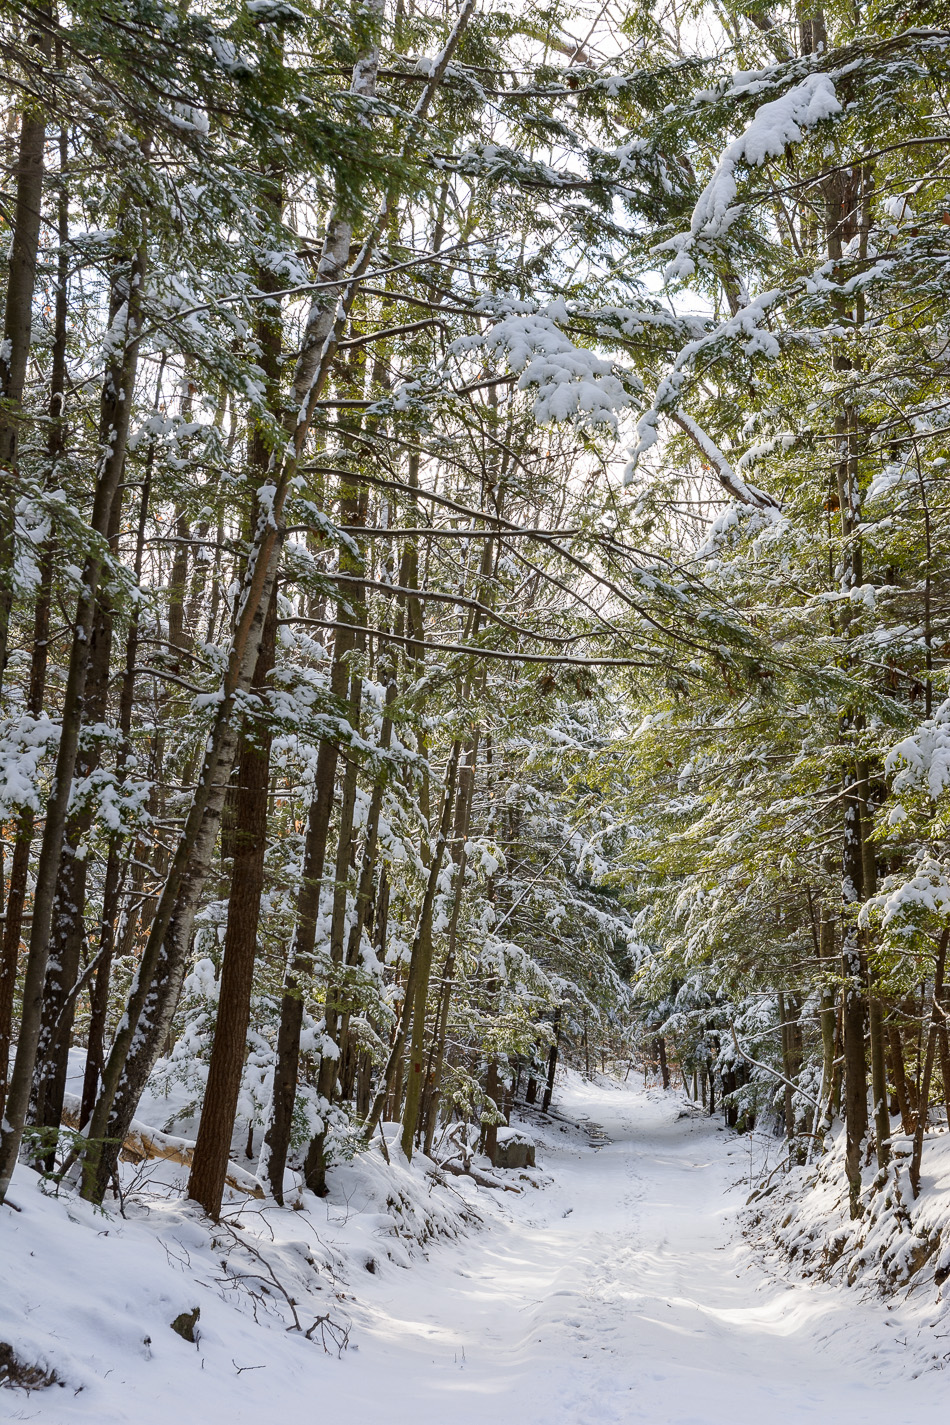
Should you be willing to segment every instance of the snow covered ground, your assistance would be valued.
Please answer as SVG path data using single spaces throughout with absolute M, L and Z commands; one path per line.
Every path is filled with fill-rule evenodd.
M 255 1242 L 264 1243 L 263 1280 L 269 1263 L 295 1302 L 292 1309 L 276 1290 L 262 1294 L 256 1322 L 246 1296 L 230 1301 L 222 1251 L 253 1262 L 236 1232 L 215 1234 L 187 1207 L 154 1205 L 147 1219 L 106 1219 L 71 1200 L 45 1198 L 22 1172 L 12 1195 L 22 1212 L 0 1214 L 0 1247 L 5 1285 L 0 1301 L 0 1340 L 57 1369 L 68 1384 L 30 1393 L 0 1391 L 0 1418 L 58 1425 L 208 1425 L 344 1419 L 357 1425 L 488 1425 L 496 1419 L 534 1425 L 782 1425 L 832 1419 L 839 1425 L 936 1425 L 950 1410 L 950 1375 L 937 1368 L 950 1353 L 950 1323 L 932 1283 L 890 1306 L 841 1287 L 786 1279 L 761 1265 L 737 1229 L 748 1185 L 748 1144 L 706 1119 L 689 1116 L 677 1095 L 570 1078 L 556 1103 L 565 1118 L 596 1120 L 611 1140 L 598 1149 L 566 1124 L 545 1129 L 538 1159 L 545 1185 L 518 1195 L 477 1189 L 463 1178 L 435 1188 L 418 1166 L 341 1169 L 332 1199 L 279 1215 Z M 350 1325 L 350 1346 L 339 1358 L 284 1324 L 296 1310 L 305 1328 L 322 1309 Z M 431 1240 L 424 1256 L 407 1241 L 426 1200 L 436 1231 L 462 1235 Z M 175 1315 L 201 1304 L 198 1343 L 189 1345 L 168 1328 Z M 407 1230 L 399 1236 L 400 1213 L 384 1210 L 390 1182 L 403 1186 Z

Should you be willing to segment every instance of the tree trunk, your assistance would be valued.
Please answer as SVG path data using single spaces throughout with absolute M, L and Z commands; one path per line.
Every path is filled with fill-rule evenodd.
M 255 731 L 245 728 L 239 760 L 234 838 L 234 855 L 216 1022 L 207 1082 L 187 1192 L 215 1220 L 219 1217 L 229 1160 L 249 1023 L 266 848 L 271 733 L 265 725 Z M 277 618 L 276 589 L 271 598 L 253 681 L 262 703 L 266 699 L 267 681 L 275 663 Z
M 355 895 L 354 913 L 349 931 L 344 963 L 350 969 L 359 964 L 362 935 L 371 911 L 378 846 L 378 832 L 383 803 L 384 781 L 379 776 L 373 789 L 367 814 L 363 851 Z M 350 1024 L 351 1008 L 350 997 L 344 986 L 344 1004 L 338 1041 L 340 1048 L 340 1097 L 345 1100 L 350 1099 L 357 1071 L 358 1049 L 350 1042 Z M 394 665 L 390 662 L 386 696 L 386 706 L 380 731 L 379 748 L 387 752 L 391 744 L 392 722 L 389 713 L 397 694 Z M 369 1109 L 367 1101 L 361 1116 Z
M 942 1005 L 945 971 L 950 929 L 943 930 L 938 947 L 935 966 L 929 1030 L 927 1041 L 918 1110 L 909 1175 L 915 1199 L 919 1195 L 923 1144 L 929 1113 L 929 1099 L 938 1035 L 942 1020 Z
M 905 1068 L 903 1044 L 899 1026 L 892 1022 L 886 1025 L 892 1078 L 894 1085 L 904 1134 L 911 1135 L 914 1131 L 915 1114 L 911 1102 Z
M 887 1083 L 884 1009 L 875 987 L 877 976 L 870 967 L 869 932 L 865 931 L 865 957 L 869 964 L 868 981 L 868 1016 L 871 1081 L 872 1112 L 875 1129 L 875 1148 L 879 1168 L 885 1169 L 890 1159 L 890 1120 Z M 873 814 L 869 794 L 870 770 L 865 762 L 859 765 L 863 895 L 865 900 L 874 894 L 877 886 L 877 863 L 874 843 L 870 836 L 873 830 Z
M 664 1090 L 668 1090 L 670 1086 L 670 1078 L 665 1040 L 661 1034 L 654 1039 L 654 1047 L 660 1069 L 662 1086 Z M 585 1037 L 586 1035 L 586 1020 L 585 1022 Z
M 300 889 L 297 898 L 294 937 L 283 991 L 277 1041 L 272 1102 L 258 1172 L 267 1178 L 272 1195 L 278 1203 L 283 1203 L 283 1181 L 290 1144 L 298 1075 L 300 1035 L 303 1021 L 303 983 L 312 971 L 320 894 L 333 799 L 337 758 L 337 746 L 324 739 L 319 748 L 315 777 L 315 790 L 309 812 Z M 345 677 L 345 667 L 334 659 L 334 665 Z
M 69 1047 L 76 1003 L 76 991 L 85 936 L 85 909 L 88 857 L 82 852 L 93 825 L 94 807 L 86 805 L 69 815 L 62 850 L 51 925 L 50 960 L 43 992 L 42 1019 L 28 1121 L 39 1127 L 57 1128 L 60 1122 L 67 1079 Z M 91 727 L 106 721 L 112 637 L 112 610 L 109 598 L 101 598 L 94 621 L 87 679 L 81 715 L 84 726 Z M 77 782 L 90 776 L 99 764 L 98 747 L 89 743 L 80 749 L 74 775 Z M 117 496 L 112 529 L 117 534 L 120 500 Z M 53 1153 L 46 1158 L 47 1171 L 53 1168 Z
M 298 892 L 294 938 L 283 990 L 277 1041 L 272 1103 L 265 1132 L 259 1171 L 267 1179 L 276 1202 L 283 1202 L 283 1182 L 290 1145 L 299 1067 L 299 1047 L 303 1016 L 303 993 L 300 985 L 313 971 L 316 942 L 316 929 L 334 796 L 339 751 L 337 742 L 324 738 L 318 750 L 314 790 L 308 820 L 300 888 Z M 342 702 L 349 682 L 349 656 L 354 646 L 354 634 L 347 628 L 336 629 L 330 677 L 330 694 Z M 341 522 L 350 523 L 359 518 L 360 502 L 356 487 L 349 486 L 341 510 Z M 341 584 L 336 622 L 347 623 L 345 598 L 350 589 Z
M 105 1033 L 112 962 L 114 954 L 120 893 L 125 873 L 125 863 L 121 855 L 122 838 L 114 833 L 110 839 L 104 883 L 97 956 L 98 966 L 90 1000 L 90 1019 L 79 1123 L 84 1126 L 92 1117 L 99 1080 L 104 1066 Z M 134 606 L 126 643 L 125 667 L 119 698 L 119 730 L 121 741 L 116 776 L 121 778 L 128 762 L 134 702 L 135 670 L 139 644 L 141 605 L 137 599 Z M 156 444 L 153 438 L 147 452 L 140 497 L 133 569 L 136 588 L 141 584 L 147 521 L 150 503 Z M 164 362 L 159 367 L 155 405 L 159 403 Z
M 845 1079 L 846 1174 L 848 1179 L 851 1217 L 857 1217 L 860 1211 L 859 1200 L 862 1184 L 862 1164 L 863 1148 L 868 1129 L 867 1099 L 868 1095 L 865 1043 L 865 1005 L 863 992 L 866 978 L 856 924 L 845 920 L 842 965 L 844 979 L 843 1012 Z M 861 899 L 863 890 L 863 868 L 859 798 L 853 791 L 846 791 L 842 870 L 843 901 L 847 910 Z
M 459 745 L 457 740 L 453 745 L 447 770 L 439 832 L 429 868 L 429 873 L 411 950 L 402 1011 L 388 1058 L 382 1086 L 377 1093 L 363 1132 L 364 1141 L 368 1142 L 376 1128 L 388 1099 L 397 1113 L 401 1093 L 401 1073 L 403 1054 L 411 1020 L 413 1024 L 413 1042 L 416 1043 L 414 1012 L 416 1001 L 416 989 L 423 971 L 427 982 L 432 950 L 431 940 L 434 905 L 450 823 L 458 761 Z M 411 1114 L 407 1111 L 403 1121 L 403 1148 L 408 1143 L 407 1157 L 411 1157 L 412 1144 L 419 1101 L 418 1087 L 415 1094 L 415 1108 Z M 421 1079 L 422 1046 L 419 1040 L 419 1075 Z
M 341 1044 L 339 1031 L 344 991 L 344 940 L 353 837 L 353 827 L 358 777 L 358 763 L 352 750 L 346 761 L 341 799 L 330 934 L 330 961 L 325 1002 L 324 1040 L 336 1046 L 336 1056 L 325 1051 L 321 1056 L 317 1086 L 324 1125 L 311 1141 L 305 1163 L 305 1180 L 308 1188 L 320 1196 L 326 1195 L 326 1169 L 327 1111 L 334 1097 L 340 1061 Z M 349 714 L 350 725 L 357 735 L 359 731 L 362 690 L 362 673 L 357 671 L 352 675 Z
M 12 1036 L 13 1010 L 35 820 L 33 810 L 26 807 L 19 818 L 10 874 L 0 965 L 0 1117 L 2 1121 L 6 1097 Z M 54 338 L 51 355 L 48 455 L 50 484 L 56 480 L 65 445 L 65 425 L 64 410 L 66 375 L 69 208 L 64 176 L 68 161 L 67 134 L 60 130 L 60 188 L 57 207 L 57 286 L 54 307 Z M 31 718 L 38 718 L 43 708 L 48 658 L 53 561 L 52 540 L 47 540 L 39 557 L 40 579 L 34 610 L 30 679 L 26 711 Z M 0 432 L 4 431 L 4 414 L 0 411 Z M 0 433 L 0 444 L 11 435 Z M 42 153 L 40 157 L 40 180 L 42 176 Z
M 493 1055 L 489 1060 L 485 1082 L 486 1110 L 494 1113 L 498 1107 L 500 1080 L 497 1059 Z M 498 1124 L 493 1121 L 485 1124 L 484 1135 L 484 1151 L 494 1166 L 498 1155 L 498 1143 L 497 1138 Z
M 554 1089 L 558 1058 L 560 1035 L 561 1010 L 559 1006 L 555 1011 L 553 1023 L 554 1031 L 554 1038 L 549 1050 L 548 1061 L 547 1078 L 542 1103 L 542 1112 L 547 1113 L 550 1109 Z
M 8 268 L 3 333 L 0 345 L 0 475 L 4 484 L 0 518 L 0 688 L 4 677 L 8 655 L 9 628 L 13 597 L 14 547 L 14 514 L 18 492 L 17 463 L 20 412 L 32 339 L 33 301 L 41 219 L 45 157 L 46 121 L 44 112 L 28 100 L 22 116 L 15 170 L 15 192 L 12 239 Z M 51 57 L 49 37 L 44 34 L 39 45 L 47 62 Z M 0 1200 L 4 1190 L 0 1181 Z
M 407 1006 L 412 1000 L 412 1031 L 407 1069 L 406 1097 L 403 1113 L 402 1147 L 407 1158 L 411 1159 L 423 1086 L 424 1042 L 427 1003 L 433 951 L 432 933 L 436 894 L 450 828 L 456 788 L 460 743 L 457 739 L 452 746 L 446 773 L 445 788 L 438 836 L 429 871 L 429 878 L 417 932 L 413 945 L 414 975 L 412 962 L 406 996 Z
M 68 1057 L 85 935 L 85 907 L 88 860 L 83 847 L 94 825 L 94 806 L 86 804 L 68 815 L 62 847 L 52 915 L 48 971 L 43 991 L 42 1020 L 27 1121 L 39 1127 L 57 1128 L 60 1124 L 68 1070 Z M 106 723 L 113 630 L 113 611 L 111 597 L 104 589 L 99 596 L 94 616 L 80 719 L 87 729 Z M 126 409 L 118 411 L 108 384 L 104 390 L 100 410 L 99 438 L 106 445 L 119 427 L 127 433 L 130 425 L 135 371 L 128 363 L 123 371 L 119 404 Z M 98 742 L 88 741 L 78 750 L 73 778 L 79 784 L 94 774 L 100 763 Z M 117 556 L 124 486 L 120 479 L 110 514 L 108 536 L 111 557 Z M 111 297 L 112 321 L 127 299 L 129 277 L 118 280 Z M 113 450 L 113 457 L 121 459 L 124 476 L 124 451 Z M 46 1169 L 53 1169 L 54 1153 L 47 1154 Z
M 444 1068 L 448 1026 L 457 951 L 459 917 L 464 896 L 467 865 L 467 843 L 469 831 L 478 751 L 479 733 L 476 727 L 464 764 L 460 769 L 453 838 L 452 854 L 456 864 L 452 906 L 447 937 L 447 948 L 442 977 L 442 985 L 431 1069 L 431 1082 L 426 1089 L 424 1152 L 430 1156 L 437 1122 L 441 1093 L 441 1082 Z
M 783 1091 L 783 1107 L 785 1122 L 785 1134 L 787 1142 L 791 1145 L 795 1135 L 795 1125 L 792 1080 L 792 1061 L 789 1042 L 788 1012 L 784 993 L 778 992 L 778 1006 L 780 1021 L 780 1036 L 783 1073 L 786 1080 Z
M 816 1132 L 822 1131 L 822 1125 L 831 1126 L 836 1109 L 835 1041 L 836 1027 L 835 996 L 833 987 L 825 979 L 831 972 L 831 967 L 835 952 L 835 923 L 829 906 L 822 904 L 819 932 L 819 953 L 823 978 L 821 993 L 820 1021 L 822 1045 L 822 1079 L 824 1095 L 823 1119 L 816 1127 Z
M 76 615 L 63 705 L 62 728 L 48 805 L 34 893 L 34 907 L 17 1053 L 8 1093 L 5 1117 L 0 1133 L 0 1201 L 4 1200 L 18 1155 L 27 1110 L 41 1024 L 43 990 L 49 957 L 50 931 L 73 775 L 78 754 L 82 711 L 93 626 L 104 560 L 98 540 L 86 560 Z M 132 261 L 124 309 L 125 323 L 119 358 L 107 368 L 101 413 L 105 452 L 97 474 L 91 524 L 102 542 L 108 539 L 112 514 L 124 466 L 141 322 L 141 301 L 145 272 L 144 247 Z

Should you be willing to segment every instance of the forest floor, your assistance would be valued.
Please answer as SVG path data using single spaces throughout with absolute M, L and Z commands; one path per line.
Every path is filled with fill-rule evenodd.
M 36 1195 L 41 1211 L 25 1197 L 27 1178 L 19 1176 L 20 1220 L 1 1224 L 0 1256 L 20 1242 L 26 1268 L 52 1275 L 58 1262 L 62 1288 L 27 1276 L 21 1289 L 35 1300 L 30 1327 L 79 1353 L 86 1367 L 84 1387 L 0 1392 L 0 1418 L 66 1425 L 81 1421 L 135 1425 L 278 1425 L 340 1419 L 358 1425 L 492 1425 L 499 1419 L 525 1425 L 783 1425 L 832 1420 L 838 1425 L 944 1424 L 950 1404 L 950 1376 L 942 1370 L 950 1325 L 933 1287 L 885 1302 L 845 1287 L 798 1280 L 757 1252 L 740 1231 L 750 1172 L 749 1142 L 690 1112 L 682 1097 L 603 1079 L 591 1085 L 571 1075 L 556 1103 L 561 1118 L 541 1132 L 542 1185 L 517 1195 L 481 1189 L 471 1199 L 485 1226 L 464 1228 L 456 1240 L 434 1240 L 406 1266 L 386 1256 L 341 1294 L 350 1323 L 350 1345 L 339 1358 L 223 1305 L 202 1310 L 209 1332 L 190 1347 L 167 1331 L 145 1350 L 132 1350 L 120 1292 L 139 1290 L 164 1305 L 164 1316 L 209 1284 L 194 1217 L 165 1225 L 164 1252 L 131 1228 L 110 1233 L 111 1262 L 95 1245 L 103 1230 L 76 1234 L 77 1206 Z M 345 1255 L 347 1233 L 363 1211 L 353 1178 L 345 1217 L 328 1204 L 321 1234 Z M 183 1224 L 193 1230 L 186 1270 L 168 1255 L 168 1240 Z M 82 1309 L 71 1305 L 70 1267 L 85 1287 Z M 172 1289 L 156 1272 L 155 1258 L 180 1284 Z M 0 1299 L 0 1340 L 9 1340 L 7 1314 Z

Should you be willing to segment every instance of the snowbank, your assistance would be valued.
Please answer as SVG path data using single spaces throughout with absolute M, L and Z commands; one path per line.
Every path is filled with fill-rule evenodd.
M 378 1146 L 330 1172 L 330 1194 L 324 1201 L 299 1188 L 285 1209 L 231 1191 L 219 1225 L 183 1197 L 188 1169 L 165 1159 L 122 1169 L 126 1192 L 120 1213 L 101 1211 L 20 1167 L 11 1194 L 14 1209 L 0 1212 L 0 1247 L 4 1264 L 4 1291 L 0 1300 L 0 1337 L 21 1367 L 55 1383 L 42 1390 L 0 1396 L 0 1401 L 29 1400 L 24 1419 L 168 1425 L 187 1400 L 187 1420 L 275 1420 L 275 1386 L 289 1408 L 354 1340 L 354 1327 L 366 1314 L 364 1284 L 389 1280 L 427 1255 L 433 1243 L 454 1241 L 482 1225 L 487 1200 L 499 1196 L 464 1176 L 448 1178 L 421 1154 L 410 1166 L 398 1147 L 398 1125 L 387 1125 L 388 1164 Z
M 851 1221 L 844 1167 L 844 1133 L 841 1129 L 828 1153 L 816 1164 L 773 1177 L 752 1193 L 744 1227 L 748 1236 L 769 1240 L 774 1250 L 795 1262 L 802 1277 L 835 1282 L 887 1297 L 899 1289 L 919 1294 L 922 1301 L 942 1304 L 950 1271 L 950 1131 L 932 1129 L 925 1140 L 919 1198 L 914 1199 L 907 1171 L 913 1144 L 897 1134 L 892 1139 L 892 1160 L 886 1172 L 878 1172 L 876 1162 L 864 1167 L 861 1217 Z

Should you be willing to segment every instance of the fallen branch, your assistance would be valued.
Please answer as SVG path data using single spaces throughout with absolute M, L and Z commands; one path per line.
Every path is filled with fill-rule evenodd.
M 458 1176 L 470 1176 L 478 1185 L 500 1190 L 519 1193 L 523 1190 L 513 1184 L 501 1182 L 473 1168 L 468 1168 L 448 1161 L 437 1166 Z
M 124 1161 L 137 1163 L 152 1159 L 162 1159 L 172 1161 L 186 1167 L 191 1167 L 195 1144 L 166 1133 L 133 1119 L 123 1142 L 120 1156 Z M 229 1163 L 225 1183 L 233 1189 L 258 1199 L 265 1198 L 264 1188 L 255 1176 L 236 1164 Z M 80 1100 L 77 1095 L 66 1094 L 61 1120 L 68 1126 L 75 1129 L 80 1128 Z

